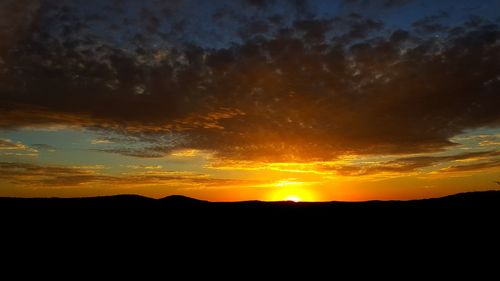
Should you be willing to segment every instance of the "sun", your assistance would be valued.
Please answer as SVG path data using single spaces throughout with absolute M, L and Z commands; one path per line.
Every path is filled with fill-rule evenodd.
M 295 195 L 289 195 L 284 198 L 285 200 L 286 201 L 299 202 L 301 201 L 300 197 L 299 197 Z
M 268 193 L 268 200 L 273 201 L 282 201 L 303 202 L 316 201 L 317 199 L 314 193 L 308 183 L 300 181 L 296 179 L 285 179 L 274 182 L 271 186 L 273 190 Z

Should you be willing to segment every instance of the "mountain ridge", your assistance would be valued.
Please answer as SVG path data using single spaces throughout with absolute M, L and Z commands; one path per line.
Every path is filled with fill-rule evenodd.
M 241 201 L 210 201 L 177 194 L 167 196 L 159 198 L 153 198 L 136 194 L 123 194 L 99 196 L 77 197 L 18 197 L 8 196 L 0 197 L 0 203 L 3 201 L 15 200 L 24 201 L 57 201 L 61 200 L 76 201 L 82 200 L 86 201 L 93 200 L 138 200 L 164 202 L 206 203 L 212 203 L 233 204 L 237 203 L 246 204 L 269 203 L 275 203 L 279 204 L 284 203 L 297 205 L 306 204 L 329 204 L 333 203 L 348 204 L 386 203 L 410 203 L 440 200 L 454 200 L 470 198 L 475 198 L 491 196 L 498 196 L 500 199 L 500 190 L 487 190 L 483 191 L 478 191 L 464 192 L 438 197 L 423 198 L 406 200 L 377 200 L 355 201 L 303 201 L 295 202 L 286 200 L 276 201 L 247 200 Z
M 438 198 L 405 201 L 325 202 L 298 202 L 282 201 L 274 202 L 252 201 L 228 202 L 212 202 L 194 199 L 184 196 L 169 196 L 165 198 L 157 199 L 133 195 L 109 196 L 78 198 L 0 198 L 0 210 L 3 228 L 13 233 L 29 234 L 44 231 L 52 238 L 69 231 L 75 235 L 90 233 L 96 237 L 103 233 L 113 233 L 113 237 L 119 237 L 125 233 L 129 236 L 133 233 L 139 237 L 146 235 L 145 240 L 153 233 L 162 240 L 166 237 L 193 237 L 197 239 L 202 235 L 213 237 L 225 243 L 227 235 L 261 237 L 274 232 L 284 236 L 292 233 L 299 239 L 303 239 L 298 233 L 308 233 L 316 239 L 319 234 L 328 237 L 338 237 L 364 239 L 366 233 L 384 238 L 391 237 L 396 233 L 405 236 L 416 235 L 441 235 L 441 237 L 450 237 L 458 233 L 474 232 L 479 233 L 495 233 L 500 207 L 500 191 L 482 191 L 456 194 Z

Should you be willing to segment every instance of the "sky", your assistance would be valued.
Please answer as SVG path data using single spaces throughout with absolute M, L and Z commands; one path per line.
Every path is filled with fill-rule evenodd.
M 428 0 L 213 0 L 105 0 L 2 0 L 0 4 L 0 196 L 37 197 L 69 197 L 135 194 L 157 198 L 178 194 L 211 201 L 276 200 L 325 201 L 402 200 L 436 197 L 462 192 L 497 189 L 500 174 L 500 0 Z

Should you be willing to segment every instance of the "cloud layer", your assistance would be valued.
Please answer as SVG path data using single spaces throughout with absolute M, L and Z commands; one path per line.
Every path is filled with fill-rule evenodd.
M 40 151 L 36 150 L 41 148 L 34 145 L 31 146 L 31 147 L 18 142 L 13 142 L 9 139 L 4 139 L 0 138 L 0 156 L 10 156 L 33 157 L 38 156 L 38 152 Z
M 84 186 L 82 187 L 97 186 L 117 186 L 121 188 L 147 186 L 165 186 L 178 188 L 181 187 L 195 188 L 214 187 L 254 185 L 264 184 L 264 182 L 255 180 L 245 180 L 218 178 L 213 178 L 206 175 L 188 172 L 164 171 L 149 167 L 139 167 L 146 170 L 144 172 L 136 171 L 113 176 L 103 172 L 104 167 L 99 165 L 93 166 L 59 166 L 41 165 L 29 163 L 15 162 L 0 162 L 0 181 L 5 181 L 10 183 L 26 187 L 40 187 L 51 188 Z
M 157 157 L 182 149 L 210 150 L 221 159 L 260 161 L 314 161 L 331 160 L 346 154 L 381 154 L 435 152 L 453 145 L 450 139 L 468 129 L 500 126 L 500 28 L 497 22 L 479 17 L 451 26 L 439 22 L 446 14 L 424 17 L 406 30 L 389 27 L 379 19 L 368 18 L 358 14 L 321 18 L 311 13 L 298 14 L 289 12 L 301 6 L 308 10 L 308 1 L 296 1 L 280 10 L 270 1 L 244 1 L 248 6 L 264 11 L 257 18 L 228 6 L 220 7 L 207 17 L 212 21 L 203 36 L 193 31 L 195 8 L 187 9 L 185 1 L 166 1 L 158 12 L 144 5 L 140 17 L 135 18 L 126 12 L 128 1 L 117 1 L 106 10 L 112 17 L 107 18 L 94 6 L 78 6 L 34 1 L 8 2 L 2 7 L 27 21 L 8 20 L 0 22 L 8 31 L 0 34 L 0 128 L 15 128 L 61 124 L 110 131 L 142 140 L 148 145 L 137 148 L 112 147 L 100 150 L 140 157 Z M 382 5 L 389 9 L 410 1 L 381 1 Z M 221 46 L 213 45 L 220 34 L 234 34 L 220 39 Z M 347 6 L 364 1 L 344 1 Z
M 482 169 L 500 167 L 500 151 L 483 151 L 481 152 L 472 152 L 443 156 L 419 156 L 398 158 L 390 161 L 369 164 L 347 165 L 342 164 L 340 165 L 318 164 L 314 168 L 321 172 L 331 172 L 343 176 L 363 176 L 387 173 L 399 175 L 407 175 L 413 172 L 421 172 L 426 168 L 431 168 L 433 174 L 470 171 L 484 170 Z M 438 167 L 444 163 L 446 163 L 446 167 Z

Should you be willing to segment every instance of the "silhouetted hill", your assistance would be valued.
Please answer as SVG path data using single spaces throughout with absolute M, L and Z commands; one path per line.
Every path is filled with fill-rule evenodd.
M 439 198 L 400 201 L 396 200 L 386 201 L 376 200 L 372 201 L 354 202 L 332 201 L 328 202 L 296 202 L 286 201 L 266 202 L 262 201 L 216 202 L 204 201 L 181 195 L 173 195 L 158 199 L 150 198 L 138 195 L 122 195 L 70 198 L 30 198 L 0 197 L 0 208 L 5 210 L 11 208 L 19 210 L 37 208 L 41 211 L 46 208 L 89 208 L 89 212 L 93 208 L 102 208 L 111 209 L 115 207 L 126 208 L 160 208 L 179 207 L 186 208 L 202 206 L 213 210 L 228 209 L 258 209 L 273 210 L 282 209 L 315 210 L 338 209 L 382 209 L 389 209 L 436 208 L 469 209 L 500 208 L 500 191 L 490 191 L 460 193 Z
M 334 254 L 340 247 L 361 249 L 375 246 L 380 251 L 385 251 L 387 245 L 408 253 L 431 243 L 446 244 L 460 248 L 466 240 L 475 247 L 478 242 L 496 240 L 498 215 L 500 211 L 500 191 L 489 191 L 457 194 L 440 198 L 406 201 L 326 202 L 265 202 L 255 201 L 233 202 L 209 202 L 178 195 L 157 199 L 133 195 L 106 196 L 87 198 L 0 198 L 1 230 L 0 241 L 20 241 L 28 245 L 35 247 L 45 245 L 50 253 L 52 244 L 65 248 L 64 240 L 68 239 L 74 243 L 92 243 L 94 251 L 100 251 L 112 242 L 119 251 L 126 251 L 131 240 L 141 249 L 145 243 L 151 250 L 161 245 L 168 254 L 175 246 L 184 249 L 185 245 L 212 248 L 206 253 L 212 253 L 224 247 L 236 253 L 243 254 L 239 247 L 245 246 L 247 251 L 253 251 L 252 243 L 274 247 L 278 245 L 283 248 L 288 243 L 306 248 L 314 247 L 320 249 L 328 244 Z
M 179 206 L 192 206 L 196 205 L 209 203 L 208 201 L 204 201 L 181 195 L 172 195 L 157 200 L 161 202 L 161 204 L 167 204 Z
M 289 219 L 309 221 L 313 219 L 347 221 L 353 218 L 363 220 L 375 217 L 386 220 L 404 217 L 409 218 L 419 216 L 426 216 L 432 219 L 441 216 L 470 216 L 474 214 L 500 213 L 500 191 L 487 191 L 456 194 L 440 198 L 405 201 L 330 202 L 268 202 L 254 201 L 232 202 L 209 202 L 178 195 L 169 196 L 161 199 L 154 199 L 136 195 L 124 195 L 78 198 L 0 198 L 0 211 L 9 214 L 13 217 L 18 216 L 30 217 L 45 216 L 51 219 L 65 216 L 80 217 L 100 219 L 107 216 L 113 216 L 121 218 L 145 217 L 145 219 L 153 218 L 159 220 L 168 219 L 180 221 L 186 218 L 204 221 L 202 218 L 210 218 L 214 220 L 257 219 L 264 221 L 270 221 L 274 217 L 279 217 L 284 220 Z
M 231 232 L 252 233 L 259 234 L 274 230 L 282 231 L 286 229 L 289 231 L 304 230 L 335 235 L 361 235 L 366 232 L 373 234 L 382 231 L 386 233 L 405 231 L 412 234 L 421 232 L 454 229 L 458 231 L 493 227 L 500 211 L 500 191 L 487 191 L 457 194 L 440 198 L 405 201 L 329 202 L 265 202 L 255 201 L 233 202 L 209 202 L 178 195 L 155 199 L 134 195 L 124 195 L 83 198 L 0 198 L 0 212 L 3 216 L 2 222 L 4 229 L 19 229 L 28 228 L 25 233 L 37 232 L 41 229 L 55 231 L 74 229 L 85 232 L 119 231 L 129 233 L 154 229 L 159 233 L 182 233 L 191 235 L 196 233 Z

